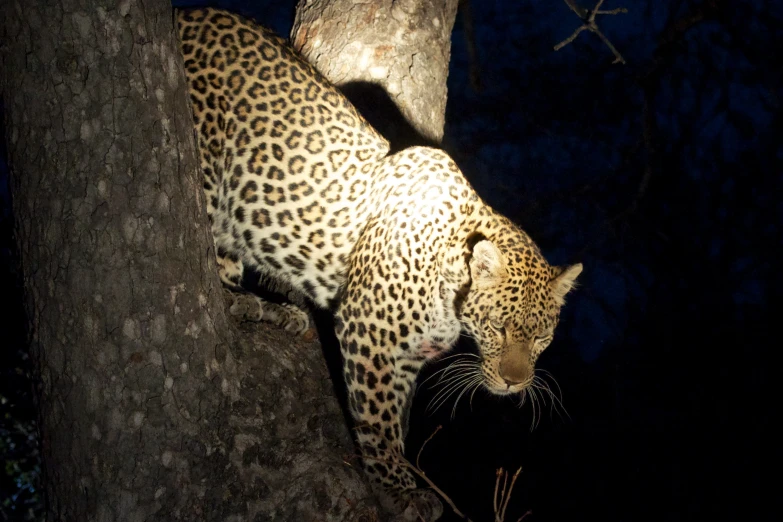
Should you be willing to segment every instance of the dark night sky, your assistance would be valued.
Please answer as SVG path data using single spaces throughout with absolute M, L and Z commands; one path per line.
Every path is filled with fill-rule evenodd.
M 603 8 L 628 7 L 628 14 L 598 18 L 601 29 L 629 63 L 613 65 L 611 53 L 594 34 L 583 32 L 572 44 L 557 52 L 551 50 L 580 24 L 562 0 L 472 0 L 471 4 L 482 90 L 471 88 L 462 16 L 458 17 L 453 39 L 445 145 L 484 199 L 530 232 L 552 263 L 583 262 L 581 285 L 566 305 L 555 340 L 537 365 L 557 377 L 567 416 L 545 405 L 534 431 L 532 407 L 478 392 L 470 405 L 463 396 L 451 420 L 453 401 L 433 414 L 424 410 L 437 389 L 419 386 L 408 448 L 415 451 L 438 424 L 444 426 L 421 457 L 424 470 L 476 521 L 491 520 L 495 469 L 524 467 L 506 520 L 513 521 L 532 508 L 528 521 L 602 521 L 772 520 L 780 450 L 772 426 L 777 405 L 773 403 L 777 321 L 771 305 L 783 293 L 780 268 L 783 172 L 783 75 L 772 50 L 783 49 L 783 3 L 767 1 L 607 0 Z M 295 1 L 214 1 L 174 3 L 178 5 L 220 5 L 251 16 L 285 36 L 290 31 Z M 8 227 L 5 171 L 1 184 L 3 231 Z

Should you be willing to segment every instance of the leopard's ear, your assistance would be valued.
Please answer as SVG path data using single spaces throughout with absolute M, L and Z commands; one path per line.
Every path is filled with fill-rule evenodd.
M 562 306 L 564 303 L 565 295 L 576 286 L 576 279 L 583 269 L 582 263 L 578 263 L 564 268 L 559 267 L 553 268 L 554 276 L 550 283 L 552 287 L 555 300 L 557 304 Z
M 475 243 L 472 249 L 472 255 L 469 263 L 472 280 L 475 285 L 480 288 L 494 284 L 507 275 L 504 259 L 499 249 L 489 240 L 482 240 Z

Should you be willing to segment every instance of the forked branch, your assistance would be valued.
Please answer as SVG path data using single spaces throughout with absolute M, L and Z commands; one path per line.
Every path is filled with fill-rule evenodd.
M 626 63 L 623 57 L 606 36 L 601 31 L 596 22 L 596 15 L 614 15 L 628 13 L 627 9 L 622 7 L 610 10 L 602 10 L 600 9 L 605 0 L 598 0 L 596 5 L 592 10 L 586 9 L 576 4 L 576 0 L 564 0 L 571 10 L 582 20 L 583 24 L 574 31 L 570 36 L 554 46 L 554 50 L 557 51 L 574 41 L 582 31 L 587 30 L 596 34 L 607 47 L 611 50 L 615 57 L 614 63 Z
M 503 468 L 499 468 L 496 472 L 496 481 L 493 501 L 493 505 L 495 516 L 495 522 L 504 522 L 507 508 L 516 481 L 521 471 L 521 466 L 513 476 L 510 484 L 508 484 L 508 474 Z M 516 521 L 520 522 L 533 512 L 529 510 Z M 500 487 L 501 476 L 504 484 Z

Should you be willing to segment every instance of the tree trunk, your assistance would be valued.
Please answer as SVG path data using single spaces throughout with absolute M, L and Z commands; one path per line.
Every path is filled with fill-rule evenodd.
M 167 0 L 125 1 L 109 8 L 96 8 L 77 1 L 61 3 L 15 0 L 2 6 L 2 94 L 6 105 L 17 237 L 23 269 L 31 353 L 35 362 L 48 520 L 256 520 L 259 516 L 285 520 L 358 520 L 376 515 L 363 478 L 350 463 L 353 449 L 323 358 L 316 345 L 286 340 L 281 331 L 265 332 L 254 324 L 235 330 L 226 318 L 197 170 L 190 108 Z
M 84 1 L 6 0 L 0 13 L 2 95 L 5 100 L 17 240 L 23 268 L 31 354 L 35 363 L 48 520 L 108 520 L 378 520 L 377 509 L 353 456 L 355 452 L 318 345 L 288 338 L 284 332 L 227 320 L 215 265 L 194 150 L 191 113 L 167 0 L 128 0 L 97 8 Z M 449 8 L 437 9 L 426 2 L 377 10 L 408 36 L 388 37 L 395 47 L 373 47 L 372 67 L 387 67 L 390 91 L 426 137 L 441 139 L 449 36 L 457 1 L 448 0 Z M 439 41 L 425 44 L 418 37 L 437 28 Z M 438 100 L 419 104 L 418 99 L 436 91 Z M 404 74 L 398 71 L 398 52 L 405 54 Z M 330 56 L 324 46 L 319 50 L 319 66 Z M 416 44 L 429 51 L 415 55 Z
M 165 508 L 187 519 L 206 509 L 205 461 L 219 442 L 214 422 L 234 385 L 221 392 L 220 382 L 236 382 L 236 371 L 226 353 L 230 337 L 212 257 L 205 255 L 211 243 L 197 179 L 191 119 L 171 25 L 171 9 L 166 1 L 127 2 L 115 9 L 89 9 L 77 3 L 18 0 L 4 5 L 4 40 L 8 42 L 3 68 L 17 237 L 23 269 L 31 355 L 36 363 L 46 491 L 50 518 L 66 520 L 141 520 Z
M 358 2 L 354 0 L 310 0 L 299 3 L 291 39 L 295 47 L 331 81 L 343 90 L 364 116 L 391 142 L 393 151 L 415 144 L 439 144 L 443 138 L 447 92 L 446 82 L 450 57 L 450 40 L 459 0 L 410 0 Z

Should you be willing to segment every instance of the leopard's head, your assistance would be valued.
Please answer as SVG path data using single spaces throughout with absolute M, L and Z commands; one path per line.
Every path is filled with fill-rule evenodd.
M 582 264 L 576 264 L 563 268 L 550 266 L 532 241 L 518 228 L 515 233 L 479 240 L 472 245 L 469 267 L 471 279 L 470 286 L 462 301 L 460 319 L 463 328 L 476 342 L 480 351 L 480 372 L 484 386 L 496 395 L 518 394 L 533 384 L 535 361 L 552 340 L 566 294 L 574 287 L 576 278 L 582 272 Z

